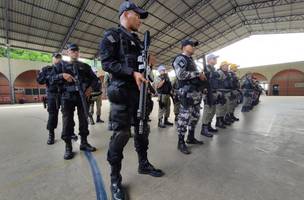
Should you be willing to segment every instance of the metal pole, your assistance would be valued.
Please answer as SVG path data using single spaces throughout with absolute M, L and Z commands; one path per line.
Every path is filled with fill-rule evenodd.
M 206 56 L 204 55 L 202 55 L 203 62 L 203 66 L 205 70 L 207 64 L 206 60 Z
M 97 69 L 97 60 L 98 59 L 94 58 L 93 63 L 94 68 Z
M 12 81 L 11 66 L 10 52 L 10 48 L 8 44 L 6 47 L 7 47 L 7 56 L 8 62 L 9 78 L 9 85 L 10 89 L 11 103 L 14 104 L 15 102 L 14 86 L 13 82 Z

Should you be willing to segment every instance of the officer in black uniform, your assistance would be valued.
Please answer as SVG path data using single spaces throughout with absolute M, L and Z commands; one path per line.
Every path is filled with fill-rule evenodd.
M 79 134 L 81 137 L 81 141 L 80 150 L 87 151 L 96 151 L 96 148 L 91 146 L 87 141 L 87 137 L 89 134 L 87 117 L 86 117 L 78 88 L 76 86 L 76 77 L 78 77 L 82 90 L 85 94 L 85 98 L 89 98 L 93 90 L 98 90 L 100 86 L 99 84 L 99 80 L 89 65 L 78 61 L 79 55 L 79 47 L 75 44 L 68 44 L 68 54 L 71 60 L 70 62 L 62 62 L 57 65 L 54 69 L 52 78 L 52 82 L 60 85 L 61 91 L 61 100 L 63 119 L 63 123 L 62 138 L 66 144 L 64 159 L 68 160 L 73 158 L 74 156 L 71 139 L 74 132 L 74 128 L 75 124 L 74 119 L 74 113 L 76 106 L 79 122 Z M 86 102 L 87 110 L 89 105 Z
M 104 71 L 109 72 L 112 76 L 110 84 L 108 88 L 108 97 L 111 103 L 111 108 L 110 115 L 113 130 L 113 134 L 110 141 L 108 155 L 107 159 L 111 166 L 111 185 L 112 199 L 118 200 L 125 199 L 125 194 L 121 185 L 122 178 L 120 173 L 121 169 L 121 162 L 123 158 L 123 150 L 129 139 L 130 135 L 130 128 L 132 123 L 135 127 L 134 141 L 136 150 L 138 155 L 139 163 L 138 172 L 141 174 L 148 174 L 155 177 L 163 176 L 163 172 L 153 167 L 148 160 L 147 155 L 148 146 L 149 142 L 148 137 L 150 131 L 147 121 L 144 122 L 144 133 L 139 135 L 139 121 L 136 115 L 139 101 L 139 88 L 142 83 L 147 81 L 139 71 L 139 57 L 143 48 L 143 44 L 134 32 L 138 32 L 141 23 L 140 19 L 144 19 L 148 17 L 148 13 L 131 2 L 125 1 L 120 6 L 119 12 L 120 24 L 119 28 L 113 28 L 106 31 L 100 45 L 100 53 L 102 64 Z
M 50 84 L 50 79 L 54 65 L 60 63 L 62 58 L 61 54 L 57 53 L 53 53 L 52 58 L 53 65 L 43 67 L 40 73 L 38 74 L 37 81 L 40 84 L 46 84 L 47 102 L 47 109 L 49 116 L 48 115 L 47 129 L 49 132 L 49 136 L 47 142 L 48 146 L 54 144 L 55 140 L 55 135 L 54 131 L 57 127 L 58 121 L 58 113 L 60 105 L 60 102 L 59 89 L 56 84 Z

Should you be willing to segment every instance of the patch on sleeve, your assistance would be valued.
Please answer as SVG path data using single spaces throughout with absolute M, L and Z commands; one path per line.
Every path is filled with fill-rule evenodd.
M 180 56 L 176 58 L 176 63 L 180 68 L 184 68 L 186 64 L 186 63 L 183 57 L 181 56 Z
M 112 35 L 108 35 L 107 38 L 111 43 L 115 43 L 116 41 Z

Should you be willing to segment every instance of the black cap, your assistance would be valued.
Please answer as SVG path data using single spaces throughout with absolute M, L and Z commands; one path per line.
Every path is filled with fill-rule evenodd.
M 186 40 L 182 40 L 181 44 L 182 48 L 188 45 L 190 45 L 194 47 L 198 46 L 199 44 L 199 42 L 197 41 L 193 41 L 189 39 L 184 39 Z
M 148 12 L 143 9 L 139 8 L 136 4 L 130 1 L 125 1 L 120 5 L 119 12 L 119 17 L 121 16 L 123 12 L 127 11 L 132 10 L 137 13 L 139 14 L 141 19 L 144 19 L 148 17 Z
M 79 50 L 79 49 L 78 45 L 74 43 L 71 43 L 67 45 L 68 50 L 80 51 Z
M 52 57 L 57 58 L 61 58 L 62 56 L 60 53 L 56 52 L 52 54 Z

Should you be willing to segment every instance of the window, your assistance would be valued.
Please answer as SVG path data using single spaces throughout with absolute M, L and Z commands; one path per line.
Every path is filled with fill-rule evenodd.
M 46 93 L 46 89 L 44 88 L 40 88 L 40 93 L 41 95 L 45 95 Z
M 33 95 L 39 95 L 39 89 L 35 88 L 33 90 Z
M 32 89 L 25 89 L 25 95 L 32 95 L 33 93 Z

